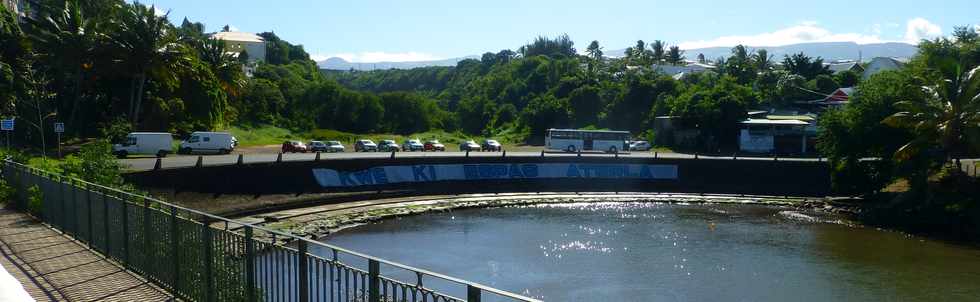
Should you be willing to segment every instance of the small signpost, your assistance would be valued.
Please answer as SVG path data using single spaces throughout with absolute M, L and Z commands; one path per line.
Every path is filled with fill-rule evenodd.
M 15 123 L 13 118 L 9 118 L 11 119 L 4 119 L 0 120 L 0 130 L 4 131 L 6 138 L 6 145 L 7 149 L 10 149 L 10 133 L 14 131 L 14 129 Z
M 62 156 L 61 141 L 61 136 L 65 131 L 65 127 L 64 123 L 60 122 L 55 122 L 54 125 L 54 130 L 57 135 L 58 156 L 59 158 Z

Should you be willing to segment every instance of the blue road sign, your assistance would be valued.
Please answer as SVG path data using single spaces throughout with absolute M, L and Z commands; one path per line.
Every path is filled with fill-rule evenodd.
M 14 119 L 2 119 L 4 120 L 0 120 L 0 130 L 5 131 L 13 131 L 15 123 L 14 124 Z
M 62 133 L 65 132 L 65 128 L 64 123 L 58 122 L 56 123 L 54 123 L 54 132 L 58 133 Z

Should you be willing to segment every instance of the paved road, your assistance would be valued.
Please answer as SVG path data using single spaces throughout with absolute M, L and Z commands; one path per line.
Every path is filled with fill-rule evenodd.
M 321 153 L 321 160 L 371 158 L 390 158 L 392 153 L 370 152 L 362 153 L 348 152 L 341 153 Z M 169 168 L 190 167 L 195 166 L 199 155 L 177 155 L 161 159 L 161 168 Z M 157 158 L 146 157 L 144 158 L 132 158 L 119 160 L 130 170 L 134 171 L 153 170 Z M 465 152 L 396 152 L 395 158 L 439 157 L 463 157 L 467 156 Z M 231 154 L 227 155 L 200 155 L 203 165 L 209 166 L 216 165 L 228 165 L 237 163 L 238 154 Z M 693 154 L 633 152 L 629 154 L 619 154 L 618 157 L 643 158 L 696 158 Z M 542 156 L 541 152 L 508 152 L 504 154 L 500 152 L 470 152 L 469 157 L 538 157 Z M 248 153 L 243 155 L 243 163 L 262 163 L 275 162 L 279 155 L 275 153 Z M 282 154 L 283 161 L 313 161 L 317 156 L 313 153 Z M 545 153 L 545 157 L 574 157 L 579 155 L 571 153 Z M 617 155 L 604 153 L 582 153 L 583 157 L 614 157 Z M 813 158 L 778 158 L 778 160 L 797 161 L 817 161 L 823 159 Z M 773 157 L 745 157 L 739 156 L 738 160 L 773 160 Z M 731 159 L 731 156 L 718 157 L 698 155 L 697 158 Z

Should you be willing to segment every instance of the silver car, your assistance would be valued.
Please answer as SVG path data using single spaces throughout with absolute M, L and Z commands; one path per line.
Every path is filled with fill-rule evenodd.
M 345 151 L 345 147 L 338 141 L 327 141 L 325 142 L 326 146 L 326 152 L 343 152 Z

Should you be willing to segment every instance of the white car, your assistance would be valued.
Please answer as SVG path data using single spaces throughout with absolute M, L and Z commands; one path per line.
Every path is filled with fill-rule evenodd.
M 325 142 L 326 146 L 326 151 L 329 152 L 343 152 L 345 151 L 345 147 L 338 141 L 327 141 Z
M 238 140 L 230 134 L 226 132 L 193 132 L 187 140 L 181 142 L 179 149 L 178 148 L 179 153 L 190 154 L 197 152 L 207 152 L 223 154 L 230 154 L 237 146 Z
M 173 141 L 172 134 L 168 133 L 142 132 L 135 132 L 127 135 L 125 142 L 121 144 L 117 144 L 113 145 L 113 152 L 117 157 L 124 158 L 130 155 L 138 154 L 145 155 L 155 155 L 158 157 L 164 157 L 171 152 Z
M 632 151 L 648 151 L 652 149 L 652 145 L 647 141 L 634 141 L 630 143 L 629 148 Z

